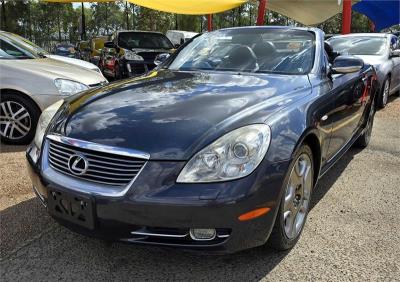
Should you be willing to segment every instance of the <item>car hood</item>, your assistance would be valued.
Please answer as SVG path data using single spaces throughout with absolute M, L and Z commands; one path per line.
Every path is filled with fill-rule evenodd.
M 357 57 L 363 60 L 366 63 L 375 66 L 375 67 L 385 62 L 385 57 L 383 56 L 365 55 L 357 55 L 354 57 Z
M 98 67 L 97 66 L 93 64 L 79 59 L 71 58 L 63 56 L 56 55 L 52 54 L 49 54 L 45 56 L 47 57 L 56 60 L 71 64 L 88 69 L 97 71 L 98 69 Z
M 57 60 L 49 58 L 42 58 L 39 59 L 13 60 L 13 67 L 20 68 L 30 72 L 39 73 L 42 75 L 46 75 L 50 77 L 68 79 L 72 80 L 88 85 L 96 85 L 107 80 L 99 73 L 90 70 Z
M 53 128 L 49 131 L 73 138 L 106 145 L 138 150 L 150 154 L 152 160 L 186 160 L 200 149 L 228 131 L 251 123 L 264 122 L 269 115 L 310 93 L 310 84 L 307 75 L 290 76 L 286 75 L 244 74 L 176 72 L 164 70 L 151 72 L 147 77 L 120 81 L 95 90 L 90 90 L 69 100 L 64 112 L 53 124 Z

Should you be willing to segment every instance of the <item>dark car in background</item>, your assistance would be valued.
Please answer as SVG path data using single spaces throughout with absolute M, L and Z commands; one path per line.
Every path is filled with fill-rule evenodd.
M 126 77 L 141 75 L 151 70 L 156 66 L 154 63 L 156 56 L 162 53 L 171 53 L 174 51 L 174 47 L 170 40 L 162 33 L 142 31 L 116 31 L 111 37 L 111 41 L 105 43 L 106 51 L 102 53 L 103 57 L 99 60 L 103 63 L 102 68 L 104 75 L 110 77 L 118 79 Z
M 53 53 L 56 55 L 73 58 L 75 58 L 75 52 L 76 54 L 75 47 L 73 44 L 65 43 L 58 43 L 54 48 Z
M 354 144 L 364 147 L 369 144 L 374 118 L 375 72 L 372 66 L 363 63 L 361 59 L 349 56 L 338 56 L 331 65 L 325 51 L 323 31 L 313 28 L 269 27 L 244 27 L 219 30 L 198 36 L 179 49 L 154 71 L 140 78 L 128 79 L 70 97 L 61 104 L 48 110 L 41 118 L 34 143 L 27 150 L 28 167 L 35 192 L 52 216 L 62 224 L 80 233 L 106 239 L 134 243 L 181 247 L 213 251 L 232 252 L 269 243 L 274 249 L 283 250 L 293 247 L 299 238 L 307 217 L 314 188 L 318 180 Z

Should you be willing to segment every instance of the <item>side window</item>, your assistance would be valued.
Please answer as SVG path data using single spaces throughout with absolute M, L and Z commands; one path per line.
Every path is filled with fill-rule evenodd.
M 27 54 L 26 54 L 21 50 L 12 45 L 7 42 L 3 40 L 0 40 L 0 49 L 6 54 L 15 58 L 20 58 L 27 57 Z
M 392 51 L 398 48 L 398 42 L 397 37 L 393 36 L 391 36 L 391 38 L 390 47 Z

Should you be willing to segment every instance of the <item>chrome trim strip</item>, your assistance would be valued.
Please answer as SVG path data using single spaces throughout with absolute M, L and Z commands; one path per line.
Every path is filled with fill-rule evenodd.
M 44 198 L 37 189 L 34 185 L 32 187 L 34 192 L 39 199 L 42 205 L 46 208 L 47 206 Z
M 180 234 L 169 234 L 157 233 L 153 233 L 137 231 L 132 231 L 131 234 L 136 235 L 148 236 L 159 237 L 179 238 L 183 238 L 188 236 L 188 233 L 179 235 Z
M 217 237 L 220 238 L 226 238 L 230 237 L 230 234 L 224 234 L 218 235 L 217 233 Z
M 136 150 L 111 146 L 98 144 L 96 143 L 80 140 L 63 136 L 56 134 L 48 134 L 46 138 L 72 146 L 95 151 L 119 155 L 131 157 L 138 158 L 146 160 L 150 159 L 150 154 Z

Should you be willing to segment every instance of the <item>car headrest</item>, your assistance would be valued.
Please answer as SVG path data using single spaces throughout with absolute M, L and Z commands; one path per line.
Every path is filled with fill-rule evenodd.
M 276 51 L 275 45 L 271 42 L 266 42 L 262 41 L 255 44 L 252 49 L 257 57 L 258 58 L 267 57 L 275 55 Z
M 228 69 L 232 68 L 236 69 L 243 70 L 255 69 L 257 65 L 257 58 L 252 49 L 248 46 L 244 45 L 238 45 L 240 44 L 236 45 L 229 51 L 227 55 L 228 59 L 224 62 L 223 62 L 218 66 L 221 68 L 228 68 Z

